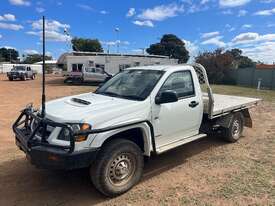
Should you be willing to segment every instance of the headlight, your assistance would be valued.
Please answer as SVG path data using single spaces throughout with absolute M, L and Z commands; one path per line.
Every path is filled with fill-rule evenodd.
M 90 130 L 91 129 L 91 125 L 90 125 L 86 123 L 83 123 L 79 124 L 70 124 L 71 128 L 73 131 L 73 133 L 76 133 L 80 131 Z M 64 128 L 60 134 L 58 138 L 58 139 L 68 141 L 70 141 L 70 133 L 69 129 L 65 128 Z M 79 135 L 75 137 L 75 141 L 78 142 L 85 141 L 87 139 L 88 135 Z

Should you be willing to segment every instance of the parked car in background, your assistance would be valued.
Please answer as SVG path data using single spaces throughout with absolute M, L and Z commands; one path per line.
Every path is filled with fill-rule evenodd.
M 35 71 L 30 68 L 32 67 L 26 66 L 16 66 L 9 72 L 7 72 L 7 76 L 10 81 L 12 81 L 16 79 L 19 79 L 24 81 L 28 79 L 30 79 L 34 80 L 36 75 L 36 73 Z
M 83 67 L 75 69 L 68 74 L 66 79 L 64 80 L 65 84 L 67 82 L 76 82 L 80 83 L 87 82 L 97 82 L 101 83 L 106 81 L 112 77 L 113 76 L 104 71 L 104 69 L 98 67 L 98 68 L 93 67 L 81 68 Z

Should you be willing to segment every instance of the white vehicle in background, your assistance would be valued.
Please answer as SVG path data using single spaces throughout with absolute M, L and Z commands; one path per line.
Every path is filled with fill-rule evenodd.
M 46 105 L 46 117 L 41 119 L 41 110 L 35 110 L 32 106 L 26 107 L 13 125 L 17 146 L 26 153 L 30 162 L 40 168 L 55 169 L 70 169 L 90 167 L 90 177 L 95 187 L 102 193 L 108 196 L 114 196 L 124 193 L 134 186 L 142 178 L 144 157 L 149 157 L 154 154 L 160 154 L 182 145 L 206 136 L 210 134 L 219 132 L 229 142 L 237 142 L 242 134 L 244 126 L 252 127 L 252 122 L 248 109 L 256 105 L 261 100 L 252 98 L 213 94 L 208 82 L 206 72 L 203 66 L 197 64 L 193 65 L 153 66 L 130 68 L 119 73 L 109 80 L 94 93 L 89 93 L 66 97 L 50 101 Z M 202 92 L 201 85 L 208 90 L 206 94 Z
M 64 81 L 65 83 L 70 82 L 82 83 L 87 82 L 96 82 L 101 83 L 106 81 L 112 77 L 112 75 L 111 75 L 106 72 L 101 68 L 88 67 L 86 68 L 82 68 L 78 70 L 75 70 L 67 74 L 66 78 Z

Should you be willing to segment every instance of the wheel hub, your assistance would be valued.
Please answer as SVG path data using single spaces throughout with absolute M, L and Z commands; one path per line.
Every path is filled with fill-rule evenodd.
M 108 178 L 112 184 L 116 185 L 120 185 L 124 184 L 130 179 L 134 172 L 135 166 L 130 155 L 126 154 L 121 154 L 114 158 L 109 167 L 108 176 Z
M 239 135 L 240 129 L 240 125 L 238 120 L 235 120 L 233 123 L 233 129 L 232 127 L 233 136 L 235 136 Z

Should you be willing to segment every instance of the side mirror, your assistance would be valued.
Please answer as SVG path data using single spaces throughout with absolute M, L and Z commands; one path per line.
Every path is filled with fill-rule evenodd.
M 155 103 L 157 104 L 161 104 L 168 103 L 177 102 L 178 100 L 178 98 L 176 92 L 171 90 L 167 90 L 163 92 L 155 98 Z

